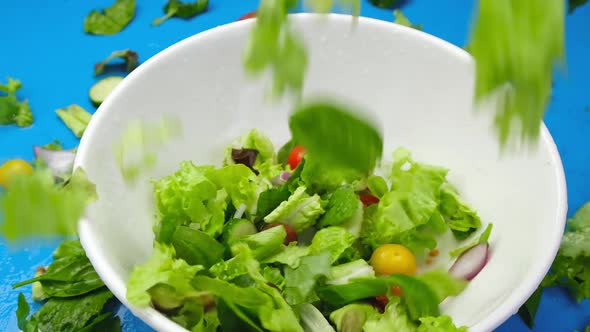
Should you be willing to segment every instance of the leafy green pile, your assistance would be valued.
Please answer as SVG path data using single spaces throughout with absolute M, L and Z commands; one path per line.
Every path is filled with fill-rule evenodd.
M 467 47 L 476 60 L 477 81 L 476 94 L 480 99 L 496 92 L 501 93 L 502 100 L 498 107 L 496 119 L 500 139 L 503 144 L 515 133 L 519 134 L 523 141 L 536 139 L 539 135 L 545 109 L 551 94 L 553 65 L 563 60 L 564 52 L 564 28 L 565 6 L 563 0 L 548 0 L 540 2 L 536 0 L 481 0 L 470 43 Z
M 22 85 L 20 81 L 8 77 L 8 81 L 6 85 L 0 83 L 0 93 L 4 93 L 6 95 L 0 95 L 0 125 L 16 124 L 20 127 L 27 127 L 33 124 L 33 115 L 30 108 L 28 100 L 19 101 L 15 94 L 21 89 Z
M 70 240 L 62 243 L 55 251 L 53 255 L 54 261 L 47 269 L 34 278 L 19 283 L 13 286 L 18 287 L 33 283 L 33 299 L 46 301 L 37 312 L 29 316 L 30 308 L 23 294 L 19 294 L 17 314 L 18 326 L 23 332 L 57 331 L 65 332 L 94 331 L 121 331 L 120 321 L 110 309 L 114 304 L 113 294 L 108 290 L 94 270 L 78 240 Z
M 540 303 L 543 290 L 548 287 L 557 286 L 565 287 L 573 298 L 579 302 L 584 299 L 590 299 L 590 203 L 587 203 L 580 208 L 572 218 L 568 220 L 568 228 L 563 237 L 559 251 L 549 273 L 545 278 L 537 290 L 525 304 L 520 308 L 519 313 L 524 322 L 531 328 L 534 324 L 535 316 Z
M 184 327 L 193 331 L 265 331 L 335 331 L 382 331 L 403 328 L 407 331 L 465 331 L 439 312 L 439 303 L 449 296 L 457 296 L 464 288 L 467 282 L 453 278 L 445 271 L 436 270 L 416 276 L 399 275 L 377 276 L 368 262 L 372 249 L 384 243 L 401 243 L 409 245 L 417 255 L 426 254 L 426 249 L 436 247 L 436 236 L 450 230 L 461 240 L 480 228 L 480 218 L 459 196 L 455 188 L 446 182 L 446 169 L 414 162 L 406 150 L 396 152 L 394 165 L 387 179 L 373 175 L 383 150 L 381 134 L 363 118 L 344 108 L 322 102 L 301 105 L 289 120 L 293 141 L 306 146 L 307 154 L 294 170 L 278 161 L 272 142 L 258 130 L 253 130 L 235 141 L 227 150 L 223 167 L 199 166 L 183 161 L 178 171 L 155 182 L 154 191 L 157 212 L 154 251 L 149 260 L 135 267 L 128 282 L 127 299 L 137 307 L 153 306 Z M 367 183 L 381 193 L 381 201 L 367 208 L 358 197 Z M 370 300 L 386 295 L 390 303 L 381 311 L 371 305 Z M 394 295 L 392 286 L 402 287 L 403 296 Z M 288 179 L 276 182 L 286 172 L 290 172 Z

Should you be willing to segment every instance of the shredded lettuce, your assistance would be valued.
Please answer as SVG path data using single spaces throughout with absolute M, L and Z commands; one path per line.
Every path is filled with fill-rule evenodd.
M 265 259 L 263 263 L 271 264 L 276 263 L 286 265 L 292 268 L 296 268 L 299 266 L 301 258 L 310 255 L 310 248 L 307 246 L 298 246 L 296 242 L 292 242 L 282 250 L 275 254 Z M 278 226 L 274 228 L 279 228 Z
M 285 284 L 284 295 L 285 299 L 290 305 L 294 305 L 313 302 L 318 299 L 314 289 L 319 278 L 329 276 L 330 270 L 330 256 L 324 253 L 318 255 L 302 257 L 298 267 L 295 269 L 288 267 L 285 268 Z
M 309 248 L 312 255 L 318 255 L 324 253 L 329 253 L 331 263 L 335 263 L 347 249 L 352 246 L 356 239 L 354 235 L 350 234 L 346 229 L 336 226 L 332 226 L 320 229 L 315 235 Z
M 297 232 L 304 230 L 314 225 L 320 215 L 324 213 L 320 196 L 316 194 L 311 196 L 306 193 L 306 186 L 301 186 L 288 198 L 288 200 L 283 202 L 274 210 L 263 219 L 267 223 L 280 222 L 288 224 Z
M 256 211 L 258 202 L 258 198 L 261 192 L 268 189 L 269 185 L 261 183 L 254 173 L 246 166 L 242 164 L 234 164 L 215 169 L 208 169 L 205 174 L 212 182 L 216 184 L 219 189 L 224 189 L 229 195 L 234 207 L 238 207 L 243 204 L 246 206 L 246 210 L 253 215 Z
M 375 277 L 375 273 L 371 265 L 369 265 L 364 259 L 359 259 L 354 261 L 347 263 L 334 266 L 331 267 L 329 279 L 325 282 L 328 284 L 335 285 L 346 284 L 350 282 L 350 280 L 358 278 L 368 278 Z
M 361 332 L 366 321 L 374 316 L 378 315 L 377 309 L 369 304 L 359 304 L 355 303 L 344 306 L 334 311 L 330 315 L 330 319 L 336 326 L 338 332 Z
M 152 301 L 158 302 L 159 299 L 152 299 L 149 292 L 155 285 L 167 285 L 169 292 L 160 294 L 163 296 L 188 296 L 196 291 L 191 284 L 191 281 L 199 271 L 205 268 L 199 265 L 193 266 L 188 265 L 184 260 L 175 258 L 175 251 L 173 247 L 161 244 L 156 242 L 154 246 L 154 250 L 151 256 L 145 263 L 135 266 L 132 271 L 127 284 L 127 291 L 126 298 L 132 304 L 139 307 L 144 307 L 149 306 Z
M 444 218 L 455 236 L 459 239 L 465 239 L 475 231 L 481 227 L 481 221 L 476 211 L 465 203 L 461 198 L 456 188 L 446 182 L 440 189 L 440 206 L 439 208 Z

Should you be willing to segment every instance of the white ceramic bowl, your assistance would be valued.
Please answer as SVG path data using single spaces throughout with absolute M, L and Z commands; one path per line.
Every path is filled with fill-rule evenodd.
M 332 15 L 320 18 L 309 14 L 293 15 L 293 26 L 301 32 L 310 48 L 310 67 L 303 95 L 327 94 L 360 105 L 380 121 L 384 129 L 386 158 L 398 145 L 410 148 L 418 160 L 451 168 L 450 178 L 485 220 L 495 224 L 491 239 L 493 253 L 488 265 L 460 296 L 443 302 L 443 312 L 451 315 L 456 324 L 469 326 L 471 332 L 491 331 L 513 314 L 535 289 L 549 268 L 558 248 L 566 216 L 566 187 L 560 158 L 549 132 L 543 127 L 540 143 L 534 153 L 501 155 L 489 116 L 476 116 L 473 111 L 474 63 L 471 57 L 461 49 L 425 33 L 386 22 L 361 17 L 354 30 L 349 16 Z M 79 228 L 82 243 L 97 272 L 116 296 L 125 304 L 126 281 L 133 266 L 144 261 L 151 254 L 153 214 L 151 184 L 146 180 L 130 187 L 123 181 L 114 158 L 113 145 L 130 122 L 139 119 L 158 121 L 162 115 L 174 115 L 182 121 L 184 136 L 160 149 L 158 165 L 147 176 L 155 179 L 173 172 L 182 160 L 192 160 L 198 164 L 209 163 L 220 164 L 223 147 L 233 138 L 254 127 L 262 129 L 279 145 L 288 139 L 288 101 L 273 105 L 265 103 L 268 80 L 256 81 L 248 79 L 243 72 L 241 56 L 253 20 L 221 26 L 199 34 L 170 47 L 147 61 L 126 78 L 101 107 L 93 118 L 81 142 L 76 164 L 83 167 L 96 184 L 100 200 L 90 208 Z M 152 309 L 134 308 L 130 310 L 158 331 L 183 331 L 180 327 Z

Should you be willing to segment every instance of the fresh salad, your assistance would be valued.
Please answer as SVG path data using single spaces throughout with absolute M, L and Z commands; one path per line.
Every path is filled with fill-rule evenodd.
M 135 267 L 128 282 L 127 300 L 137 307 L 152 306 L 185 328 L 195 331 L 464 331 L 465 327 L 456 327 L 449 316 L 440 315 L 439 304 L 448 297 L 458 295 L 484 266 L 488 256 L 489 227 L 470 245 L 442 253 L 438 248 L 440 236 L 450 231 L 457 240 L 465 240 L 483 227 L 478 215 L 460 196 L 456 188 L 448 182 L 446 169 L 413 161 L 409 151 L 401 148 L 393 152 L 393 165 L 378 166 L 382 144 L 379 133 L 356 115 L 329 105 L 316 104 L 299 110 L 289 119 L 293 139 L 276 152 L 270 139 L 256 128 L 242 136 L 226 149 L 222 168 L 184 161 L 176 172 L 154 182 L 154 193 L 157 209 L 153 255 L 144 263 Z M 334 132 L 328 124 L 338 124 L 342 137 L 349 137 L 348 143 L 334 136 L 341 149 L 334 150 L 320 138 Z M 460 256 L 450 269 L 443 268 L 450 258 Z M 338 152 L 357 158 L 339 159 Z

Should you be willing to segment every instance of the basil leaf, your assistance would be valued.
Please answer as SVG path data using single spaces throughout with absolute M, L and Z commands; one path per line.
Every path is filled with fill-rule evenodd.
M 172 236 L 172 244 L 176 252 L 177 258 L 185 260 L 189 265 L 202 265 L 207 268 L 222 260 L 225 249 L 223 245 L 204 232 L 183 226 L 179 226 Z
M 317 102 L 302 106 L 290 117 L 289 124 L 293 139 L 306 148 L 310 158 L 326 167 L 332 167 L 338 169 L 350 169 L 365 173 L 369 173 L 380 159 L 382 154 L 383 144 L 381 135 L 377 129 L 366 121 L 355 115 L 348 109 L 329 103 Z
M 534 327 L 534 323 L 537 311 L 540 303 L 543 287 L 539 286 L 527 301 L 519 308 L 518 313 L 521 318 L 526 325 L 531 329 Z
M 18 302 L 18 306 L 16 312 L 18 328 L 24 331 L 27 320 L 27 316 L 28 317 L 30 312 L 30 308 L 28 303 L 25 297 L 22 293 L 19 293 Z
M 167 4 L 164 7 L 165 16 L 155 19 L 152 23 L 153 26 L 157 26 L 163 23 L 172 17 L 177 17 L 187 19 L 196 16 L 201 13 L 205 12 L 208 6 L 208 0 L 198 0 L 194 2 L 189 3 L 185 3 L 181 1 L 177 0 L 169 0 Z
M 116 2 L 110 7 L 100 11 L 96 10 L 91 11 L 84 21 L 84 31 L 90 34 L 101 35 L 113 35 L 123 30 L 133 18 L 135 14 L 135 0 L 116 0 Z

